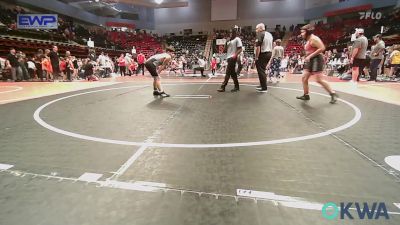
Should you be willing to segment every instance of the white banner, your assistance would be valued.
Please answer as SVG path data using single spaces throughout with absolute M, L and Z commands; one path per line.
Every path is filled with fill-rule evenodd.
M 56 14 L 18 14 L 17 17 L 17 29 L 58 29 L 58 15 Z
M 227 41 L 226 39 L 217 39 L 216 41 L 216 45 L 225 45 Z

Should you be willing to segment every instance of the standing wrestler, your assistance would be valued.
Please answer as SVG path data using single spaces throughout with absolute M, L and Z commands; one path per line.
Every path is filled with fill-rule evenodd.
M 171 95 L 166 94 L 162 88 L 160 79 L 159 74 L 167 67 L 171 60 L 174 55 L 174 49 L 169 47 L 166 49 L 166 53 L 156 54 L 151 57 L 145 62 L 145 66 L 146 68 L 150 73 L 154 80 L 153 81 L 153 95 L 155 96 L 168 97 Z
M 337 95 L 331 88 L 327 82 L 322 80 L 324 61 L 322 53 L 325 51 L 325 47 L 323 43 L 319 37 L 313 34 L 314 27 L 309 24 L 301 27 L 301 34 L 302 38 L 306 40 L 306 43 L 304 48 L 306 53 L 305 63 L 304 65 L 302 81 L 303 85 L 304 95 L 297 97 L 297 99 L 304 100 L 310 100 L 309 91 L 309 86 L 308 81 L 311 76 L 315 76 L 317 82 L 330 94 L 331 98 L 330 103 L 334 104 L 337 100 Z

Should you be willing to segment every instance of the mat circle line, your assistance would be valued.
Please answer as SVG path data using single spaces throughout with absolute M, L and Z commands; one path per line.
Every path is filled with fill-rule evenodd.
M 353 109 L 355 113 L 354 117 L 348 122 L 338 127 L 318 133 L 296 137 L 271 140 L 246 142 L 211 144 L 193 144 L 159 143 L 153 142 L 155 143 L 138 142 L 119 140 L 109 139 L 90 136 L 63 130 L 47 123 L 40 117 L 40 113 L 48 106 L 57 102 L 67 99 L 83 95 L 107 91 L 133 88 L 150 87 L 150 85 L 133 85 L 133 86 L 110 88 L 98 90 L 79 93 L 59 98 L 46 103 L 35 110 L 33 117 L 36 122 L 45 128 L 57 133 L 71 137 L 95 142 L 131 146 L 141 146 L 145 145 L 148 147 L 175 148 L 225 148 L 242 147 L 259 146 L 277 144 L 281 144 L 293 142 L 302 141 L 318 138 L 330 135 L 349 128 L 356 124 L 361 119 L 362 115 L 361 110 L 353 104 L 343 99 L 338 99 L 338 101 L 345 103 Z M 196 85 L 207 84 L 215 84 L 213 83 L 178 83 L 176 84 L 164 84 L 164 86 Z M 303 90 L 291 88 L 279 87 L 269 87 L 275 89 L 279 89 L 302 92 Z M 330 98 L 329 95 L 313 92 L 310 93 Z M 242 86 L 247 86 L 254 87 L 258 85 L 243 84 Z M 266 95 L 265 93 L 259 93 Z

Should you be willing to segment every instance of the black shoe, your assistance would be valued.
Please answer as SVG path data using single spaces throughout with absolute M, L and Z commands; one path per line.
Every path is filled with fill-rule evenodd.
M 153 93 L 154 96 L 158 96 L 161 95 L 160 92 L 159 92 L 156 90 L 154 90 Z
M 333 104 L 337 102 L 338 95 L 335 93 L 331 93 L 330 96 L 331 96 L 331 100 L 330 103 Z
M 301 100 L 310 100 L 310 96 L 308 95 L 304 95 L 302 96 L 295 97 L 298 99 Z
M 239 88 L 235 88 L 230 91 L 232 92 L 236 92 L 240 91 Z
M 257 89 L 257 92 L 266 93 L 269 91 L 267 89 L 263 89 L 259 88 L 261 89 Z
M 225 92 L 225 87 L 221 87 L 221 88 L 216 91 L 220 92 Z
M 161 97 L 164 97 L 162 98 L 166 97 L 170 97 L 170 95 L 165 93 L 166 92 L 163 92 L 159 93 Z

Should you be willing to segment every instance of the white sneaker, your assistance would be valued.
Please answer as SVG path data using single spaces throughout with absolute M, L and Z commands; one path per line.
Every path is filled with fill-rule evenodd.
M 352 80 L 350 80 L 350 84 L 351 88 L 357 88 L 358 82 L 356 82 Z

